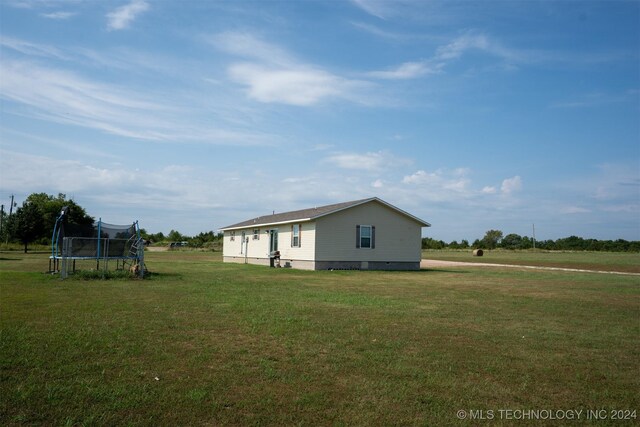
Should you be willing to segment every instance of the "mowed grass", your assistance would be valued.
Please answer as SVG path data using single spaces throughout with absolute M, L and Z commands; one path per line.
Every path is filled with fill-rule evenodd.
M 2 328 L 0 362 L 0 425 L 479 425 L 479 420 L 458 420 L 457 410 L 542 409 L 640 409 L 640 281 L 639 277 L 466 267 L 415 272 L 302 271 L 220 263 L 219 254 L 190 252 L 149 253 L 147 259 L 152 275 L 146 280 L 64 280 L 43 273 L 48 267 L 46 255 L 0 254 L 0 316 Z M 497 418 L 491 424 L 514 424 Z M 519 421 L 517 425 L 540 424 L 534 421 Z M 609 419 L 611 425 L 625 424 Z
M 515 250 L 485 250 L 482 257 L 473 256 L 472 249 L 466 250 L 423 250 L 421 258 L 437 260 L 505 264 L 554 267 L 560 267 L 578 269 L 640 273 L 640 253 L 636 252 L 621 253 L 623 252 L 567 251 Z

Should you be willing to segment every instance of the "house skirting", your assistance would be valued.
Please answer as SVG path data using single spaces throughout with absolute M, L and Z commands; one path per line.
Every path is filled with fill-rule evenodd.
M 420 270 L 420 261 L 413 262 L 397 261 L 321 261 L 299 260 L 288 259 L 282 258 L 279 265 L 284 268 L 292 268 L 308 270 L 374 270 L 409 271 Z M 223 262 L 244 263 L 258 265 L 270 266 L 271 262 L 270 258 L 262 258 L 234 256 L 223 256 Z
M 400 270 L 405 271 L 420 270 L 420 262 L 388 261 L 389 262 L 381 261 L 315 261 L 315 270 L 383 270 L 396 271 Z

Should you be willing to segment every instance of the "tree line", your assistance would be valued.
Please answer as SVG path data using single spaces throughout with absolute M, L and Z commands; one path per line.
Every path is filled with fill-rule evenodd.
M 65 218 L 66 224 L 92 225 L 96 219 L 88 215 L 85 209 L 72 200 L 68 199 L 65 194 L 60 193 L 56 196 L 40 193 L 33 193 L 27 197 L 20 207 L 12 214 L 0 210 L 0 243 L 21 243 L 24 247 L 24 253 L 28 251 L 28 244 L 50 245 L 56 221 L 64 207 L 68 208 Z M 216 233 L 212 231 L 202 232 L 195 236 L 190 237 L 173 230 L 165 236 L 162 232 L 151 234 L 144 229 L 140 229 L 141 237 L 150 242 L 162 244 L 168 244 L 172 242 L 186 242 L 189 247 L 205 247 L 212 248 L 221 246 L 222 238 L 222 233 Z
M 640 241 L 628 241 L 623 239 L 611 240 L 607 240 L 587 239 L 576 236 L 572 236 L 555 240 L 533 240 L 531 237 L 523 236 L 513 233 L 505 235 L 499 230 L 488 230 L 482 239 L 477 239 L 470 243 L 466 240 L 447 242 L 426 237 L 422 239 L 422 249 L 496 249 L 521 250 L 532 249 L 574 251 L 599 251 L 622 252 L 640 252 Z
M 64 206 L 69 208 L 65 221 L 70 224 L 91 225 L 96 220 L 87 214 L 85 209 L 72 200 L 68 200 L 65 194 L 60 193 L 56 196 L 40 193 L 32 193 L 12 215 L 8 215 L 4 210 L 0 211 L 0 242 L 6 243 L 10 242 L 23 244 L 25 253 L 30 243 L 50 245 L 55 223 Z M 498 248 L 515 250 L 536 248 L 546 250 L 605 251 L 640 252 L 640 241 L 586 239 L 574 236 L 553 240 L 534 240 L 527 236 L 522 236 L 513 233 L 504 235 L 501 230 L 487 230 L 483 239 L 477 239 L 470 243 L 466 240 L 447 242 L 426 237 L 422 239 L 422 249 L 494 249 Z M 185 243 L 189 247 L 221 249 L 223 233 L 210 231 L 193 236 L 184 235 L 173 229 L 166 236 L 161 232 L 153 234 L 141 229 L 141 237 L 155 244 Z
M 222 247 L 223 233 L 219 232 L 215 233 L 212 231 L 202 232 L 194 236 L 185 235 L 176 230 L 171 230 L 166 236 L 163 232 L 153 233 L 149 233 L 144 229 L 140 229 L 141 237 L 154 244 L 186 243 L 188 247 L 217 249 Z

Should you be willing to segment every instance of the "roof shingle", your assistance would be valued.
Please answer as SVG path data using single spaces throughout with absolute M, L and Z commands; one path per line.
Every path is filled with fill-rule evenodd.
M 428 227 L 430 224 L 403 211 L 375 197 L 370 198 L 322 206 L 300 210 L 285 212 L 276 214 L 257 217 L 238 223 L 221 228 L 221 230 L 227 230 L 274 224 L 291 222 L 299 220 L 310 220 L 335 212 L 369 202 L 375 200 L 385 205 L 390 207 L 403 214 L 410 217 Z
M 374 198 L 364 199 L 354 201 L 328 205 L 300 210 L 280 213 L 253 218 L 245 221 L 224 227 L 221 230 L 240 228 L 286 222 L 305 219 L 310 219 L 327 214 L 331 212 L 340 210 L 363 203 L 370 200 L 373 200 Z

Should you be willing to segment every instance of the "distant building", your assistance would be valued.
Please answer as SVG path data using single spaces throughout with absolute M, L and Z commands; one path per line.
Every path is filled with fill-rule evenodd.
M 430 224 L 376 197 L 366 199 L 259 217 L 222 228 L 224 235 L 223 262 L 230 262 L 280 266 L 312 270 L 340 269 L 383 270 L 419 270 L 421 257 L 421 229 Z

